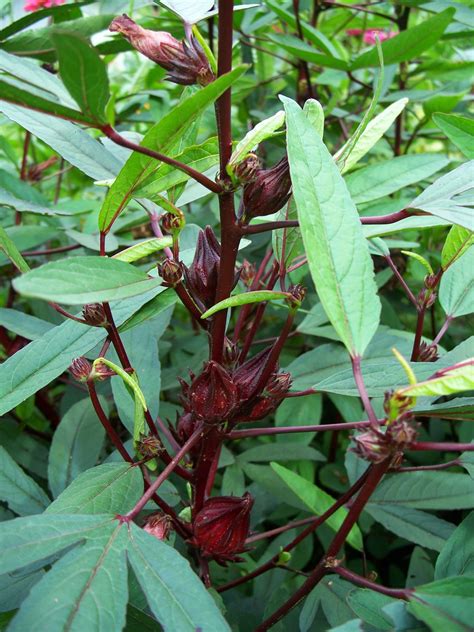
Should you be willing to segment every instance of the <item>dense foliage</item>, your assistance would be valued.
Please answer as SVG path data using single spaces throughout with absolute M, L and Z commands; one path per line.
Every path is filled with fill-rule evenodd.
M 474 369 L 469 317 L 474 310 L 473 184 L 474 122 L 469 116 L 474 12 L 466 2 L 413 0 L 364 2 L 323 0 L 263 1 L 239 6 L 231 0 L 95 1 L 28 0 L 21 16 L 14 1 L 0 2 L 0 238 L 2 282 L 0 320 L 0 629 L 15 632 L 214 631 L 425 630 L 463 632 L 471 630 L 474 613 L 474 441 Z

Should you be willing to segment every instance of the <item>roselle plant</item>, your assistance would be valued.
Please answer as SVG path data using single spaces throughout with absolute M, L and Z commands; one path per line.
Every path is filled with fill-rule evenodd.
M 473 67 L 469 46 L 471 11 L 465 3 L 350 3 L 268 0 L 240 6 L 229 0 L 146 2 L 27 2 L 28 15 L 13 21 L 9 13 L 0 32 L 0 189 L 2 272 L 0 399 L 0 578 L 1 630 L 54 632 L 281 630 L 471 630 L 474 606 L 473 481 L 473 342 L 467 317 L 474 311 L 474 239 L 472 229 L 473 123 L 466 114 Z

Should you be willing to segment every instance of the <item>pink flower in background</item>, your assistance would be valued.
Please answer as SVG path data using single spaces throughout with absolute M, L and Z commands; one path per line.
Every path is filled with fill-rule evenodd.
M 397 33 L 392 31 L 388 32 L 382 30 L 376 29 L 350 29 L 346 31 L 346 35 L 353 36 L 363 36 L 363 42 L 367 44 L 374 45 L 376 44 L 376 36 L 381 42 L 394 37 Z
M 50 8 L 59 5 L 64 4 L 65 0 L 28 0 L 24 6 L 24 10 L 32 12 L 45 8 Z

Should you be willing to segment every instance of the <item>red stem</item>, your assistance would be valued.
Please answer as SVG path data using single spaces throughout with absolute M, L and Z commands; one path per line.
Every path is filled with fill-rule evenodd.
M 121 516 L 124 522 L 128 522 L 132 520 L 137 516 L 163 483 L 176 468 L 181 460 L 202 437 L 202 426 L 199 426 L 195 431 L 151 485 L 142 497 L 130 511 L 125 516 Z
M 406 450 L 413 451 L 456 451 L 454 452 L 474 451 L 474 443 L 466 443 L 444 442 L 413 442 Z
M 104 134 L 115 143 L 119 145 L 148 156 L 171 166 L 185 173 L 212 192 L 217 193 L 221 193 L 221 186 L 196 170 L 189 166 L 163 154 L 137 144 L 125 138 L 109 125 L 105 125 L 100 129 Z
M 280 221 L 275 221 L 243 227 L 243 235 L 250 235 L 285 228 L 298 227 L 299 223 L 298 220 L 284 220 Z M 360 217 L 361 224 L 366 225 L 379 225 L 395 223 L 410 216 L 409 212 L 405 210 L 401 210 L 401 211 L 381 216 L 366 216 Z
M 361 370 L 361 360 L 360 356 L 356 356 L 353 358 L 351 358 L 353 373 L 357 388 L 365 410 L 371 423 L 375 426 L 378 426 L 378 420 L 376 416 L 371 403 L 366 389 Z
M 271 435 L 297 433 L 308 432 L 331 431 L 349 430 L 371 426 L 371 421 L 361 421 L 359 422 L 352 422 L 331 424 L 300 426 L 279 427 L 253 428 L 245 430 L 239 430 L 230 432 L 227 436 L 228 439 L 233 439 L 233 440 L 264 435 Z M 384 420 L 379 420 L 381 424 Z
M 360 575 L 353 572 L 346 568 L 338 566 L 332 568 L 333 572 L 339 575 L 344 579 L 364 588 L 367 588 L 376 592 L 398 599 L 408 600 L 414 590 L 409 588 L 403 589 L 394 589 L 380 585 Z
M 304 530 L 291 542 L 283 548 L 283 552 L 288 552 L 295 548 L 299 543 L 312 533 L 341 507 L 347 503 L 361 488 L 369 475 L 371 468 L 369 467 L 355 483 L 325 512 L 321 516 L 312 518 L 312 523 Z M 280 552 L 279 552 L 267 562 L 250 573 L 242 577 L 236 579 L 218 588 L 217 591 L 222 592 L 242 584 L 258 576 L 275 567 L 280 557 Z M 277 530 L 280 533 L 289 529 L 299 525 L 291 522 L 291 526 L 282 527 Z M 262 538 L 273 535 L 276 530 L 273 530 L 260 535 Z M 254 542 L 258 537 L 253 535 Z
M 110 439 L 124 460 L 132 464 L 134 463 L 132 458 L 124 446 L 119 436 L 111 424 L 101 405 L 96 391 L 94 381 L 88 381 L 87 385 L 92 404 L 98 417 Z
M 362 512 L 370 497 L 383 477 L 390 465 L 390 458 L 385 461 L 371 466 L 367 477 L 360 492 L 355 500 L 339 530 L 330 545 L 326 553 L 309 577 L 303 584 L 280 608 L 264 621 L 261 625 L 257 627 L 255 632 L 265 632 L 279 621 L 308 594 L 315 587 L 328 571 L 328 562 L 335 558 L 344 544 L 349 533 Z
M 416 298 L 408 286 L 405 280 L 399 271 L 397 267 L 393 261 L 390 255 L 385 255 L 385 259 L 397 278 L 399 282 L 402 286 L 410 301 L 417 309 L 418 303 Z

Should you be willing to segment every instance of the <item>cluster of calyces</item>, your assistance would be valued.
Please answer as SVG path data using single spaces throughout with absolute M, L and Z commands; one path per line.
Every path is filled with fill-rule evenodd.
M 207 85 L 214 80 L 214 76 L 205 53 L 201 46 L 195 37 L 191 35 L 187 40 L 179 41 L 168 32 L 148 30 L 140 26 L 125 14 L 115 18 L 110 25 L 109 31 L 121 33 L 127 39 L 134 48 L 167 71 L 167 79 L 172 82 L 184 85 L 191 85 L 196 84 Z
M 212 559 L 224 566 L 228 561 L 235 562 L 243 560 L 237 555 L 246 551 L 245 542 L 249 534 L 250 514 L 254 500 L 248 492 L 241 497 L 228 496 L 212 497 L 206 500 L 202 508 L 196 515 L 193 521 L 193 535 L 189 543 L 199 548 L 202 557 Z
M 245 185 L 243 190 L 242 211 L 241 222 L 245 224 L 257 216 L 265 216 L 273 214 L 280 210 L 288 201 L 291 195 L 291 180 L 288 159 L 285 155 L 273 168 L 265 169 L 258 168 L 251 170 L 252 178 Z
M 379 428 L 372 426 L 366 431 L 353 437 L 355 445 L 354 452 L 360 457 L 373 463 L 379 463 L 387 459 L 391 460 L 391 468 L 398 468 L 402 461 L 404 452 L 417 439 L 418 431 L 411 410 L 414 404 L 414 399 L 397 392 L 389 392 L 385 394 L 384 407 L 386 417 L 384 425 Z
M 233 368 L 227 368 L 213 360 L 205 363 L 201 372 L 197 375 L 191 374 L 190 384 L 181 379 L 184 412 L 178 421 L 177 430 L 180 440 L 184 441 L 190 437 L 199 422 L 212 425 L 225 424 L 227 431 L 237 423 L 260 420 L 275 411 L 287 393 L 291 385 L 291 377 L 289 373 L 278 371 L 277 366 L 269 367 L 268 363 L 272 347 L 269 347 L 241 365 Z M 236 356 L 235 348 L 229 348 L 230 360 Z

